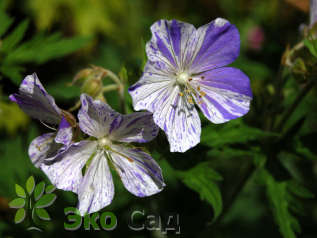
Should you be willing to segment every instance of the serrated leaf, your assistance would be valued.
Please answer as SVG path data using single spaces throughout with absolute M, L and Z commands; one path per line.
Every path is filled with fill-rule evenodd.
M 214 213 L 214 220 L 219 216 L 222 210 L 222 198 L 221 193 L 215 181 L 218 181 L 222 180 L 222 176 L 217 172 L 210 167 L 209 163 L 201 163 L 193 168 L 187 171 L 178 171 L 177 174 L 184 183 L 186 185 L 190 188 L 199 193 L 202 200 L 206 200 L 213 207 Z
M 51 219 L 47 211 L 43 208 L 35 208 L 35 212 L 40 219 L 48 221 L 51 220 Z
M 57 196 L 54 194 L 46 194 L 39 199 L 41 200 L 38 200 L 35 204 L 35 208 L 44 208 L 49 206 L 54 203 L 54 200 L 55 202 Z
M 244 124 L 241 119 L 237 119 L 226 124 L 220 127 L 219 125 L 215 126 L 214 125 L 210 125 L 206 127 L 202 130 L 201 143 L 209 146 L 214 148 L 219 147 L 226 145 L 239 143 L 243 143 L 269 137 L 274 137 L 278 136 L 278 134 L 261 130 L 261 129 L 250 127 Z
M 22 198 L 17 198 L 13 200 L 9 203 L 9 207 L 14 208 L 20 208 L 24 207 L 25 203 L 25 200 Z
M 38 184 L 36 186 L 34 190 L 34 197 L 35 201 L 38 201 L 43 194 L 45 189 L 45 184 L 43 181 Z
M 26 213 L 25 209 L 23 208 L 19 208 L 21 209 L 18 209 L 15 215 L 15 216 L 14 220 L 16 224 L 20 223 L 25 219 Z
M 20 185 L 16 184 L 15 183 L 15 188 L 17 196 L 18 196 L 22 198 L 26 198 L 26 194 L 25 191 Z
M 6 53 L 10 52 L 22 39 L 28 26 L 29 22 L 28 20 L 25 20 L 17 26 L 3 41 L 2 43 L 1 50 Z
M 296 238 L 296 232 L 300 232 L 300 226 L 296 218 L 290 213 L 289 208 L 290 210 L 289 200 L 292 195 L 288 193 L 287 186 L 287 182 L 277 182 L 265 169 L 263 172 L 263 177 L 265 181 L 267 193 L 267 197 L 268 197 L 271 203 L 272 208 L 274 217 L 276 222 L 279 227 L 279 231 L 284 238 Z
M 26 184 L 26 189 L 29 195 L 31 195 L 34 189 L 35 185 L 35 181 L 33 176 L 30 176 L 27 181 Z

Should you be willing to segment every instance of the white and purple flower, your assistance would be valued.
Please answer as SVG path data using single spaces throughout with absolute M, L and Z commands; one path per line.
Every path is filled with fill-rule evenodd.
M 218 18 L 208 24 L 197 29 L 192 25 L 184 22 L 161 20 L 151 26 L 152 38 L 146 45 L 146 51 L 148 58 L 143 75 L 139 81 L 129 88 L 135 110 L 147 110 L 153 113 L 154 121 L 167 134 L 171 152 L 184 152 L 200 142 L 201 124 L 199 116 L 194 104 L 195 102 L 207 118 L 214 123 L 222 123 L 242 116 L 248 112 L 252 94 L 248 77 L 238 69 L 225 66 L 231 63 L 238 57 L 240 48 L 240 38 L 237 28 L 224 19 Z
M 89 95 L 81 94 L 81 101 L 82 106 L 78 114 L 79 124 L 82 131 L 91 137 L 78 142 L 73 143 L 67 151 L 54 159 L 48 164 L 42 164 L 41 168 L 46 174 L 51 181 L 57 188 L 74 192 L 78 194 L 79 203 L 78 207 L 81 215 L 95 212 L 110 204 L 114 195 L 114 186 L 109 166 L 113 168 L 119 175 L 126 189 L 133 194 L 139 197 L 149 196 L 157 193 L 161 191 L 165 185 L 163 181 L 161 170 L 157 163 L 152 158 L 152 157 L 138 148 L 131 147 L 126 143 L 135 142 L 140 143 L 147 142 L 155 138 L 158 133 L 158 128 L 153 121 L 152 114 L 147 112 L 134 113 L 127 115 L 122 115 L 116 112 L 103 102 L 96 100 L 94 101 Z M 85 169 L 84 176 L 82 170 Z
M 65 111 L 62 110 L 57 106 L 53 97 L 47 93 L 35 73 L 34 74 L 26 76 L 22 82 L 19 89 L 19 93 L 13 94 L 9 96 L 10 100 L 17 103 L 22 110 L 31 117 L 39 120 L 46 125 L 58 126 L 57 132 L 47 133 L 35 138 L 31 143 L 29 147 L 29 156 L 36 167 L 39 167 L 47 158 L 53 158 L 62 153 L 70 146 L 73 135 L 72 127 L 75 123 L 71 115 Z

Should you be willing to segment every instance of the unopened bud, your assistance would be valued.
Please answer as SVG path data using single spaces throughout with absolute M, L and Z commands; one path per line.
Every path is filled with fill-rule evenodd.
M 100 79 L 90 78 L 89 80 L 89 78 L 85 80 L 81 88 L 81 92 L 84 93 L 85 93 L 93 97 L 95 97 L 99 95 L 102 90 L 103 84 L 102 86 L 102 81 Z

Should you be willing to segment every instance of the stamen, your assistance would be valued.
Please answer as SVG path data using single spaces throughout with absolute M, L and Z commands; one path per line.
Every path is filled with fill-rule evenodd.
M 189 97 L 187 99 L 190 104 L 193 104 L 193 100 L 191 96 L 187 96 Z
M 201 91 L 200 92 L 200 97 L 203 97 L 207 94 L 205 92 Z
M 181 92 L 179 92 L 179 96 L 183 96 L 185 95 Z

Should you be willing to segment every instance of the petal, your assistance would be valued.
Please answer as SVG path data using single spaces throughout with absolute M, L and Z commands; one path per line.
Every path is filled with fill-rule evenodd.
M 110 170 L 109 168 L 107 159 L 104 155 L 105 151 L 99 150 L 92 159 L 91 164 L 90 164 L 78 191 L 78 195 L 79 203 L 78 208 L 81 215 L 88 213 L 96 212 L 110 204 L 114 196 L 114 187 Z
M 169 76 L 160 75 L 152 65 L 148 62 L 145 67 L 145 71 L 143 75 L 139 81 L 135 84 L 129 88 L 129 92 L 133 100 L 133 106 L 136 111 L 145 109 L 153 113 L 159 105 L 158 103 L 159 99 L 163 97 L 168 97 L 165 94 L 170 87 L 174 83 L 167 77 Z
M 206 117 L 213 123 L 222 123 L 243 116 L 249 111 L 250 103 L 252 99 L 252 93 L 249 78 L 244 73 L 237 69 L 228 67 L 222 67 L 224 68 L 215 69 L 202 74 L 204 79 L 192 82 L 197 85 L 193 87 L 200 87 L 200 90 L 207 95 L 200 98 L 195 98 L 198 105 Z
M 55 140 L 56 143 L 60 143 L 65 145 L 69 145 L 71 143 L 73 134 L 72 131 L 72 127 L 67 121 L 64 116 L 63 116 L 61 121 L 59 125 L 59 127 Z
M 117 145 L 112 146 L 113 151 L 109 153 L 115 168 L 119 175 L 126 189 L 133 194 L 139 197 L 143 197 L 152 195 L 157 193 L 161 191 L 165 185 L 163 179 L 161 170 L 158 164 L 154 160 L 151 156 L 139 149 L 135 149 Z
M 79 125 L 82 131 L 91 136 L 98 138 L 105 136 L 109 133 L 110 126 L 112 122 L 117 118 L 115 117 L 122 116 L 113 110 L 110 106 L 103 102 L 98 100 L 94 100 L 89 96 L 85 94 L 81 94 L 81 102 L 82 106 L 78 113 Z
M 153 62 L 153 66 L 163 72 L 168 73 L 172 73 L 174 68 L 178 65 L 175 56 L 175 51 L 174 53 L 172 42 L 170 38 L 170 33 L 168 23 L 169 21 L 161 20 L 154 23 L 151 27 L 152 37 L 150 41 L 146 45 L 146 51 L 149 61 Z
M 240 37 L 237 28 L 226 20 L 221 18 L 218 18 L 208 24 L 201 27 L 197 30 L 193 37 L 198 39 L 197 41 L 196 50 L 197 52 L 195 56 L 192 64 L 190 70 L 192 74 L 203 72 L 212 69 L 224 66 L 231 63 L 238 57 L 240 49 Z
M 195 48 L 195 44 L 193 44 L 195 39 L 191 36 L 195 34 L 196 29 L 193 25 L 183 22 L 175 20 L 168 21 L 166 20 L 159 20 L 151 26 L 152 35 L 152 39 L 147 45 L 147 53 L 149 60 L 155 63 L 156 68 L 163 70 L 170 69 L 166 71 L 173 71 L 172 69 L 176 67 L 183 69 L 186 65 L 188 58 L 191 54 L 191 53 Z
M 179 87 L 172 87 L 167 94 L 168 96 L 166 100 L 163 100 L 158 103 L 159 107 L 154 113 L 154 121 L 160 128 L 164 130 L 167 135 L 168 140 L 170 145 L 170 152 L 184 152 L 193 147 L 200 142 L 201 126 L 200 118 L 194 105 L 189 103 L 187 96 L 179 96 Z
M 61 110 L 57 106 L 53 97 L 48 94 L 40 82 L 35 72 L 33 75 L 28 75 L 22 82 L 19 89 L 19 94 L 10 95 L 10 99 L 18 104 L 22 110 L 30 116 L 34 118 L 50 124 L 59 124 L 61 117 Z
M 152 113 L 148 112 L 139 112 L 126 115 L 122 115 L 121 117 L 117 117 L 112 123 L 110 128 L 111 138 L 116 141 L 125 142 L 135 142 L 142 143 L 147 142 L 153 140 L 157 136 L 159 129 L 154 122 Z
M 48 158 L 56 157 L 59 153 L 62 146 L 62 145 L 55 143 L 54 139 L 56 134 L 54 133 L 47 133 L 35 138 L 31 143 L 28 150 L 29 157 L 30 157 L 32 162 L 36 167 L 40 167 L 41 164 Z
M 97 147 L 97 143 L 92 141 L 81 141 L 71 145 L 66 152 L 59 156 L 49 164 L 42 164 L 41 168 L 50 180 L 53 185 L 60 189 L 77 193 L 80 184 L 82 180 L 82 169 L 85 164 L 88 160 L 95 152 Z

